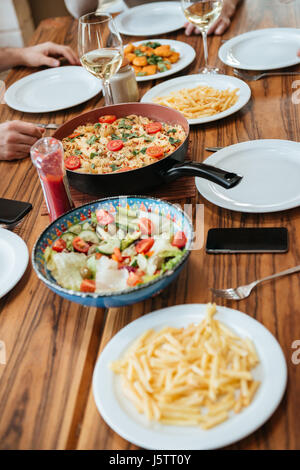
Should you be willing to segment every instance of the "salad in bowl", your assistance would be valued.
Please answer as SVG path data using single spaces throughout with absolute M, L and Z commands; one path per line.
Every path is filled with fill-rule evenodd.
M 188 257 L 192 236 L 192 226 L 185 213 L 179 208 L 169 203 L 152 198 L 134 197 L 117 197 L 96 201 L 73 210 L 59 218 L 42 234 L 34 249 L 33 256 L 33 264 L 39 277 L 53 290 L 64 297 L 86 305 L 107 306 L 117 306 L 129 304 L 146 298 L 160 291 L 176 277 Z

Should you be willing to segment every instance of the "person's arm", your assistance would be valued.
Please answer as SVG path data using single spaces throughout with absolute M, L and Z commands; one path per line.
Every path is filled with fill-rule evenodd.
M 70 14 L 74 17 L 77 18 L 88 13 L 93 12 L 98 8 L 98 0 L 63 0 L 65 1 L 65 5 Z
M 79 65 L 80 63 L 78 58 L 72 49 L 68 46 L 61 45 L 50 42 L 46 42 L 35 46 L 20 48 L 0 48 L 0 71 L 6 70 L 12 67 L 21 65 L 25 66 L 34 67 L 44 66 L 55 67 L 61 65 L 57 57 L 64 57 L 73 65 Z
M 17 121 L 8 121 L 0 124 L 0 160 L 11 160 L 26 158 L 29 154 L 31 146 L 39 139 L 43 136 L 44 130 L 33 124 L 32 123 Z
M 208 31 L 208 35 L 213 33 L 217 35 L 221 35 L 227 30 L 231 23 L 231 19 L 234 15 L 238 4 L 240 0 L 223 0 L 223 7 L 221 13 L 219 17 L 211 27 Z M 196 34 L 201 34 L 200 30 L 190 23 L 185 23 L 185 34 L 189 36 L 194 32 Z

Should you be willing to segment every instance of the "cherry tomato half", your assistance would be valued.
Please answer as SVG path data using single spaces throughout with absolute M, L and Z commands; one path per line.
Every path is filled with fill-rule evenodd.
M 112 140 L 107 143 L 107 149 L 111 151 L 117 151 L 122 149 L 124 145 L 122 141 L 123 140 Z
M 69 139 L 73 139 L 81 135 L 81 133 L 74 133 L 68 136 Z
M 96 212 L 96 217 L 99 224 L 105 226 L 113 222 L 114 222 L 114 218 L 112 214 L 103 209 L 97 209 Z
M 138 222 L 139 227 L 142 233 L 142 234 L 151 235 L 154 231 L 155 227 L 153 223 L 150 219 L 146 218 L 140 218 Z
M 96 285 L 95 280 L 87 279 L 83 279 L 80 287 L 80 291 L 83 292 L 91 292 L 91 293 L 95 292 Z
M 99 117 L 98 121 L 101 123 L 106 123 L 110 124 L 114 122 L 115 120 L 116 122 L 117 117 L 114 115 L 105 115 L 100 117 Z
M 187 242 L 187 238 L 184 232 L 182 231 L 177 231 L 173 239 L 172 244 L 174 246 L 179 248 L 183 248 L 186 244 Z
M 159 122 L 154 122 L 147 124 L 145 127 L 146 132 L 149 134 L 153 134 L 159 132 L 162 128 L 162 124 Z
M 147 155 L 154 158 L 158 158 L 162 157 L 164 153 L 164 149 L 162 147 L 158 146 L 150 146 L 152 147 L 148 147 L 146 151 Z
M 71 156 L 67 158 L 64 163 L 65 163 L 65 167 L 70 170 L 75 170 L 79 168 L 80 168 L 81 164 L 80 158 L 76 156 Z
M 131 271 L 127 280 L 127 285 L 130 285 L 128 286 L 133 287 L 142 282 L 141 278 L 136 273 L 132 272 Z
M 135 246 L 136 252 L 139 253 L 147 253 L 152 247 L 154 243 L 154 239 L 152 238 L 147 238 L 149 239 L 144 239 L 139 241 Z
M 89 249 L 89 244 L 84 241 L 83 239 L 78 236 L 73 239 L 72 243 L 75 250 L 81 253 L 87 253 Z
M 52 248 L 54 250 L 58 252 L 62 252 L 66 247 L 66 241 L 60 238 L 53 243 Z

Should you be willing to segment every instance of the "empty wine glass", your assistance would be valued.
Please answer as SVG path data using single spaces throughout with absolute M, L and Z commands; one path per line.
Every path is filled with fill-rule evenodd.
M 78 40 L 78 50 L 80 59 L 83 67 L 96 77 L 102 79 L 104 96 L 106 105 L 114 104 L 109 81 L 110 77 L 118 71 L 121 65 L 123 58 L 123 49 L 121 37 L 110 14 L 102 12 L 99 13 L 95 12 L 83 16 L 79 19 Z
M 204 55 L 205 63 L 205 67 L 199 70 L 200 73 L 217 73 L 220 71 L 216 68 L 208 66 L 207 32 L 211 26 L 217 19 L 220 15 L 222 8 L 223 0 L 181 0 L 181 4 L 184 14 L 188 21 L 195 25 L 201 32 L 203 40 Z

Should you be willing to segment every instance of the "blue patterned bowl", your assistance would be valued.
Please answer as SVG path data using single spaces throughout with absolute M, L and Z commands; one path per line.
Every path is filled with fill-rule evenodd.
M 136 196 L 105 198 L 81 206 L 68 212 L 60 217 L 48 226 L 40 236 L 35 245 L 32 254 L 32 260 L 33 266 L 39 278 L 53 291 L 57 294 L 67 299 L 81 304 L 86 306 L 105 307 L 119 307 L 142 301 L 160 292 L 177 277 L 187 260 L 190 253 L 190 249 L 193 235 L 193 227 L 188 217 L 179 207 L 162 200 L 148 197 Z M 178 227 L 185 232 L 187 239 L 186 252 L 174 269 L 165 273 L 157 278 L 147 283 L 116 292 L 104 294 L 88 293 L 84 293 L 63 288 L 57 284 L 51 274 L 47 269 L 43 254 L 47 246 L 51 245 L 55 239 L 70 227 L 70 226 L 89 219 L 92 212 L 99 208 L 102 208 L 109 211 L 115 211 L 118 205 L 124 206 L 128 205 L 131 209 L 141 209 L 158 213 L 171 218 Z

